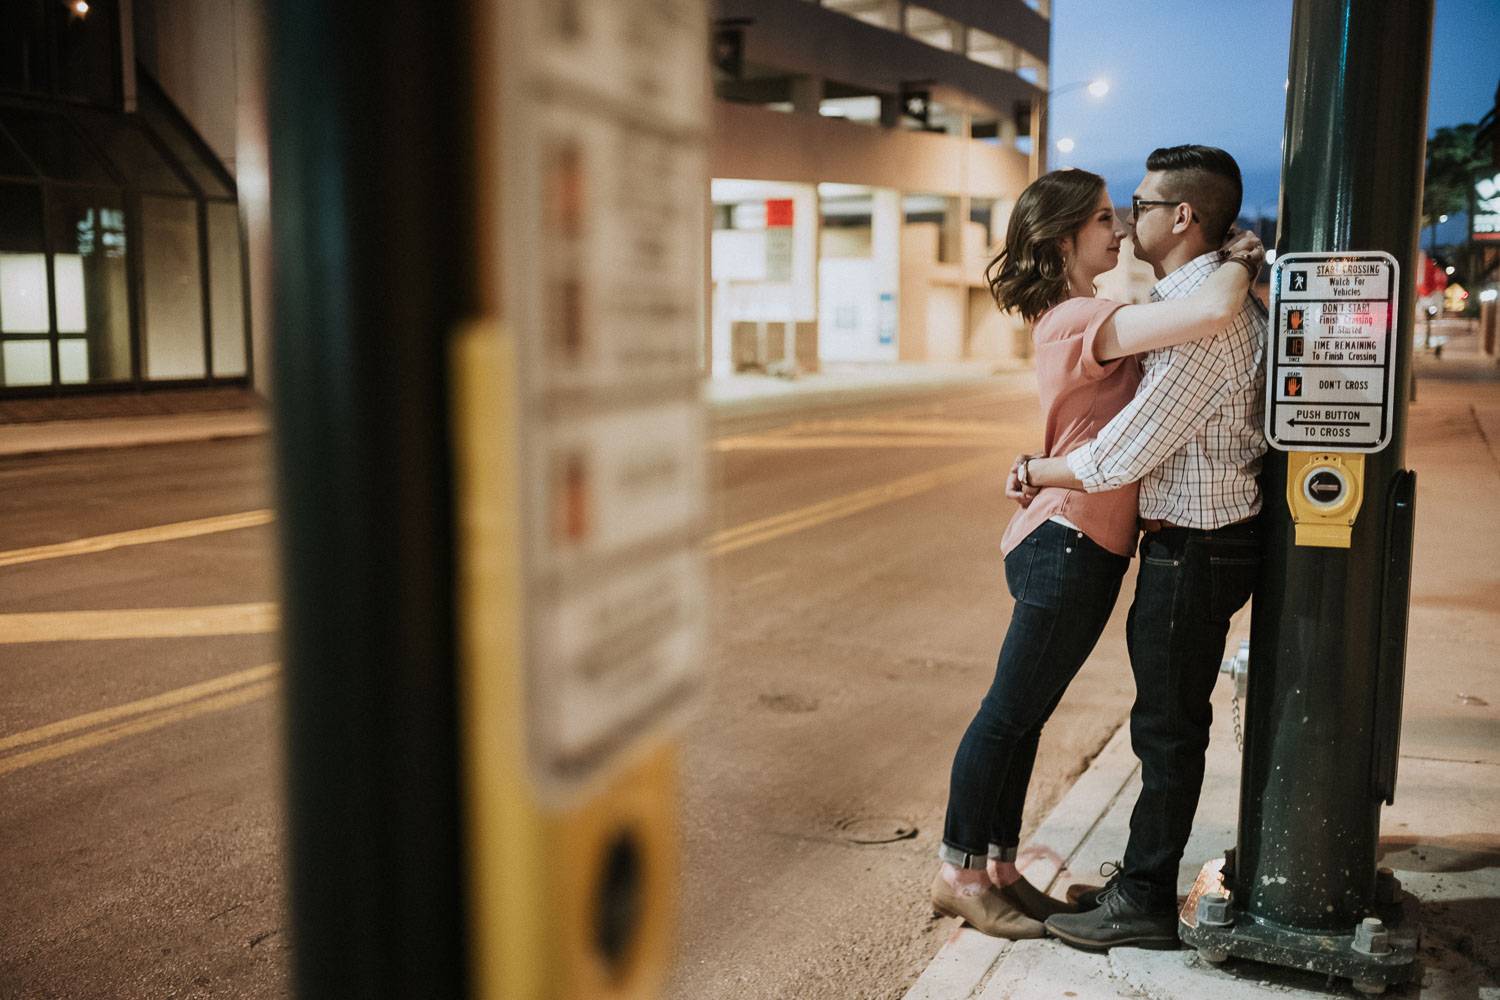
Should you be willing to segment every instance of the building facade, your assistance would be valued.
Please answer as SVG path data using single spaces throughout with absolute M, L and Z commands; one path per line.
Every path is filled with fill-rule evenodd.
M 1049 86 L 1050 2 L 1039 0 L 715 0 L 714 74 L 717 105 L 711 165 L 713 214 L 709 321 L 704 350 L 706 372 L 816 370 L 822 362 L 944 361 L 1025 356 L 1029 348 L 1023 323 L 996 311 L 982 275 L 1020 191 L 1043 163 L 1029 119 Z
M 244 104 L 239 69 L 252 73 L 256 60 L 242 58 L 246 32 L 232 0 L 206 3 L 141 0 L 15 0 L 0 6 L 0 399 L 190 387 L 249 387 L 259 367 L 252 329 L 250 236 L 239 173 Z
M 712 0 L 715 128 L 709 168 L 713 222 L 704 244 L 711 263 L 702 354 L 704 375 L 750 370 L 815 370 L 825 362 L 998 359 L 1029 354 L 1026 326 L 994 309 L 982 275 L 1020 191 L 1044 162 L 1045 122 L 1030 123 L 1049 88 L 1050 0 Z M 0 6 L 0 399 L 227 385 L 270 392 L 271 271 L 263 0 L 18 0 Z

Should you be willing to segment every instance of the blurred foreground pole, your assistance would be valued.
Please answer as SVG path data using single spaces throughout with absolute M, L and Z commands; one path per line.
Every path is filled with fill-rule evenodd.
M 708 26 L 705 0 L 631 6 L 531 0 L 362 0 L 273 0 L 270 18 L 273 213 L 275 233 L 277 438 L 284 575 L 294 960 L 299 997 L 645 1000 L 656 995 L 671 952 L 677 871 L 675 718 L 697 683 L 706 617 L 701 542 L 707 507 L 698 380 L 707 224 Z
M 453 507 L 448 440 L 446 343 L 453 328 L 473 311 L 472 214 L 465 203 L 468 184 L 464 6 L 451 0 L 418 5 L 388 0 L 273 0 L 268 17 L 275 288 L 275 397 L 289 757 L 291 882 L 298 997 L 401 998 L 464 995 L 466 960 L 454 668 Z
M 1233 955 L 1350 978 L 1362 991 L 1379 992 L 1410 977 L 1416 955 L 1417 909 L 1387 870 L 1376 873 L 1380 806 L 1394 796 L 1403 682 L 1415 476 L 1403 467 L 1427 100 L 1434 0 L 1297 0 L 1293 15 L 1282 190 L 1273 295 L 1284 295 L 1267 350 L 1273 450 L 1278 434 L 1360 434 L 1332 417 L 1384 421 L 1389 439 L 1355 454 L 1329 444 L 1270 451 L 1265 460 L 1265 569 L 1254 599 L 1238 846 L 1227 859 L 1207 867 L 1182 912 L 1182 937 L 1212 961 Z M 1383 365 L 1337 371 L 1318 365 L 1357 341 L 1318 340 L 1325 327 L 1361 309 L 1381 324 L 1385 303 L 1298 301 L 1323 274 L 1340 260 L 1389 275 L 1396 306 Z M 1399 388 L 1381 401 L 1374 380 L 1386 379 Z M 1276 424 L 1276 412 L 1323 424 Z M 1300 405 L 1324 389 L 1331 406 Z M 1306 254 L 1300 274 L 1282 262 Z M 1378 261 L 1387 253 L 1400 272 Z

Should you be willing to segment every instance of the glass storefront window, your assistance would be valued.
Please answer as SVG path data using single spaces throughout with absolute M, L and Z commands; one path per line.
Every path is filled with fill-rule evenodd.
M 141 197 L 144 342 L 142 346 L 142 369 L 147 379 L 202 378 L 206 373 L 201 274 L 198 235 L 197 203 L 187 198 Z
M 42 214 L 42 194 L 40 186 L 19 184 L 0 184 L 0 386 L 51 384 L 51 346 L 46 337 L 50 330 L 47 299 L 46 262 L 41 224 Z
M 163 141 L 172 155 L 190 173 L 193 182 L 207 198 L 230 198 L 235 196 L 230 186 L 204 155 L 195 137 L 186 130 L 155 83 L 143 75 L 140 81 L 139 100 L 139 113 L 158 138 Z
M 60 338 L 59 364 L 60 380 L 66 383 L 81 381 L 98 382 L 128 380 L 131 376 L 130 328 L 124 202 L 119 192 L 61 188 L 54 190 L 49 206 L 51 241 L 54 248 L 54 294 L 58 333 Z
M 56 96 L 83 96 L 67 78 L 69 52 L 54 48 L 41 77 L 14 80 L 0 65 L 0 397 L 11 387 L 60 388 L 86 383 L 124 385 L 171 380 L 243 380 L 250 371 L 244 255 L 234 180 L 148 73 L 139 73 L 139 110 L 127 113 L 103 101 L 91 105 L 57 101 Z M 0 57 L 15 47 L 4 36 L 7 26 L 36 27 L 51 39 L 48 16 L 0 5 Z M 68 43 L 81 53 L 90 41 L 74 31 Z M 18 93 L 5 94 L 7 80 L 22 84 Z
M 89 149 L 82 135 L 62 115 L 15 107 L 0 107 L 0 124 L 36 167 L 47 177 L 105 185 L 118 183 Z
M 46 295 L 46 262 L 44 254 L 0 252 L 0 333 L 9 335 L 20 334 L 47 334 L 50 328 Z
M 51 366 L 50 343 L 47 339 L 32 338 L 28 339 L 7 339 L 0 343 L 0 364 L 3 368 L 5 387 L 51 385 Z
M 12 141 L 0 130 L 0 176 L 6 176 L 31 179 L 35 177 L 35 173 Z
M 126 176 L 130 185 L 146 193 L 187 195 L 193 194 L 173 167 L 164 158 L 137 123 L 127 116 L 79 108 L 70 112 L 102 148 L 111 160 Z
M 213 370 L 214 376 L 234 376 L 246 374 L 242 249 L 241 245 L 237 204 L 222 202 L 209 202 L 207 206 L 209 249 L 210 298 Z
M 40 186 L 32 184 L 20 184 L 0 183 L 0 252 L 40 252 L 44 250 L 42 223 L 42 191 Z

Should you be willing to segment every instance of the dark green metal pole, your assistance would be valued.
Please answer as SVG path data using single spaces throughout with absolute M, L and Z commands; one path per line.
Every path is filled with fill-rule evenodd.
M 1375 890 L 1379 805 L 1393 793 L 1395 732 L 1382 731 L 1394 698 L 1397 727 L 1403 662 L 1398 649 L 1383 651 L 1382 622 L 1407 619 L 1404 593 L 1398 605 L 1384 594 L 1392 496 L 1404 477 L 1405 395 L 1397 391 L 1391 444 L 1365 458 L 1365 496 L 1348 549 L 1295 546 L 1286 498 L 1286 455 L 1270 452 L 1263 484 L 1269 513 L 1264 576 L 1254 598 L 1237 881 L 1241 907 L 1279 924 L 1312 929 L 1349 929 L 1369 913 Z M 1404 387 L 1411 362 L 1414 268 L 1417 257 L 1433 0 L 1297 0 L 1293 19 L 1278 252 L 1381 250 L 1401 263 L 1396 386 Z
M 1277 250 L 1279 254 L 1384 251 L 1400 264 L 1392 434 L 1387 448 L 1364 455 L 1363 499 L 1348 548 L 1297 546 L 1287 498 L 1288 453 L 1272 449 L 1263 465 L 1265 567 L 1253 603 L 1238 845 L 1221 872 L 1206 870 L 1183 912 L 1183 938 L 1214 962 L 1234 955 L 1351 978 L 1357 987 L 1373 992 L 1409 978 L 1417 954 L 1415 902 L 1401 902 L 1393 877 L 1376 872 L 1380 807 L 1394 796 L 1404 662 L 1415 475 L 1403 468 L 1409 373 L 1434 0 L 1296 0 L 1293 15 Z
M 275 297 L 274 384 L 283 567 L 294 956 L 298 997 L 461 997 L 466 989 L 454 688 L 453 570 L 445 344 L 457 321 L 472 314 L 472 237 L 468 163 L 467 6 L 452 2 L 414 4 L 384 0 L 273 0 L 269 12 Z

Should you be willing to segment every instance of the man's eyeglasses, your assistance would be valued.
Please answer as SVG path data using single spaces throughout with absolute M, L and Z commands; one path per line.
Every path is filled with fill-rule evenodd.
M 1141 216 L 1143 208 L 1157 206 L 1174 206 L 1185 203 L 1181 201 L 1153 200 L 1146 200 L 1132 195 L 1131 206 L 1131 220 L 1137 220 Z M 1191 215 L 1191 220 L 1195 222 L 1199 221 L 1194 211 Z

